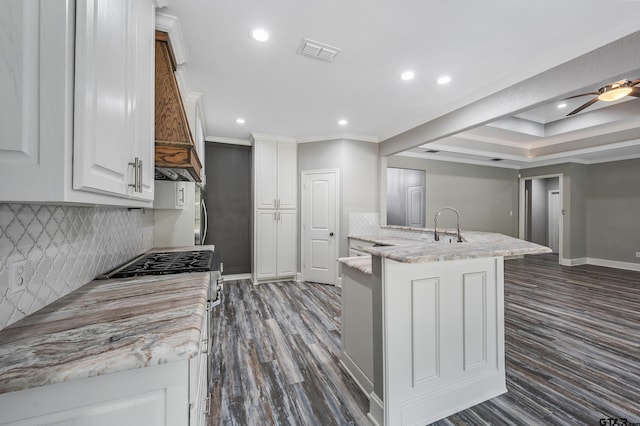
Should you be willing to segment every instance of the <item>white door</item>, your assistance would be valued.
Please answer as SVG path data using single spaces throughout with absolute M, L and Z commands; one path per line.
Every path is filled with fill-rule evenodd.
M 548 220 L 549 242 L 549 246 L 555 254 L 559 252 L 559 234 L 560 208 L 560 192 L 557 190 L 553 190 L 548 192 Z
M 338 251 L 337 226 L 338 222 L 337 217 L 338 210 L 337 193 L 338 171 L 305 171 L 303 175 L 303 236 L 302 240 L 303 262 L 302 268 L 304 280 L 335 285 L 336 281 L 336 263 Z
M 424 185 L 416 185 L 414 186 L 408 186 L 406 196 L 406 222 L 407 226 L 424 228 Z

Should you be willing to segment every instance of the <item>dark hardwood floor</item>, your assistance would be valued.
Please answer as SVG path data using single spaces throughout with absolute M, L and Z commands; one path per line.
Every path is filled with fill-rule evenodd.
M 440 421 L 436 425 L 599 425 L 601 418 L 624 418 L 630 423 L 640 423 L 640 273 L 592 266 L 561 267 L 555 255 L 538 255 L 505 262 L 505 308 L 507 393 Z M 338 288 L 317 284 L 292 282 L 254 286 L 248 280 L 225 283 L 223 306 L 218 310 L 214 360 L 211 425 L 291 424 L 310 425 L 367 425 L 368 400 L 340 367 L 338 361 L 340 342 L 340 293 Z

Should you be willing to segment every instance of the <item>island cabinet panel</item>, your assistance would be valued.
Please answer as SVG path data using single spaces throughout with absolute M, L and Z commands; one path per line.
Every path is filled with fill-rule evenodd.
M 427 424 L 506 392 L 504 367 L 503 272 L 503 258 L 490 258 L 428 263 L 401 263 L 388 259 L 376 258 L 382 262 L 382 313 L 384 380 L 384 408 L 385 424 L 392 425 Z

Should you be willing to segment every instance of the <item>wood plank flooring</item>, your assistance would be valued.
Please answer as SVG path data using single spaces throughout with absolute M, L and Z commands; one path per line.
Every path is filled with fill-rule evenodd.
M 555 255 L 538 255 L 505 262 L 505 309 L 507 394 L 503 395 L 437 422 L 438 426 L 461 425 L 598 425 L 601 418 L 626 418 L 628 422 L 640 422 L 640 273 L 592 266 L 561 267 Z M 248 280 L 225 283 L 223 306 L 216 311 L 216 335 L 213 371 L 212 410 L 209 425 L 367 425 L 368 400 L 340 367 L 338 361 L 340 342 L 340 292 L 338 288 L 317 284 L 292 282 L 254 286 Z

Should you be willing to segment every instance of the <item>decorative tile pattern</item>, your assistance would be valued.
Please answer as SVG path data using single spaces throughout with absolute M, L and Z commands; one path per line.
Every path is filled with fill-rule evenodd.
M 92 280 L 96 276 L 153 247 L 153 212 L 145 210 L 102 207 L 81 207 L 23 204 L 0 204 L 0 329 L 5 327 L 49 304 Z M 23 275 L 24 283 L 15 292 L 10 283 L 11 269 L 16 267 L 15 263 L 23 261 Z
M 348 235 L 364 235 L 373 236 L 378 235 L 379 223 L 379 217 L 378 213 L 372 212 L 349 212 L 349 224 Z

